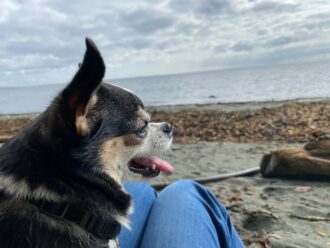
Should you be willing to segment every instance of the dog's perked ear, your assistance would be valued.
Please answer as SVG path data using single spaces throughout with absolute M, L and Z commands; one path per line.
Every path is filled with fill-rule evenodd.
M 105 72 L 105 65 L 102 57 L 98 49 L 95 44 L 90 38 L 86 38 L 86 51 L 83 60 L 80 64 L 79 68 L 72 80 L 66 88 L 62 91 L 61 95 L 61 107 L 62 114 L 65 118 L 66 121 L 74 121 L 77 133 L 83 135 L 88 134 L 88 129 L 86 117 L 87 112 L 94 93 L 97 89 L 101 82 L 104 76 Z

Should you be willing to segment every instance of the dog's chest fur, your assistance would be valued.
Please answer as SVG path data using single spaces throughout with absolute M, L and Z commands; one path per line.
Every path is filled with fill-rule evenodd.
M 119 242 L 117 238 L 116 240 L 110 240 L 109 243 L 109 248 L 120 248 Z

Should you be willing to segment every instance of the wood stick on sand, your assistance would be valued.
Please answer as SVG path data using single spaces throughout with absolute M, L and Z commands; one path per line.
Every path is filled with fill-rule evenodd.
M 330 222 L 330 217 L 316 216 L 303 216 L 292 214 L 289 216 L 291 217 L 304 220 L 313 221 L 323 221 Z
M 227 179 L 233 177 L 243 176 L 252 175 L 258 173 L 259 173 L 260 167 L 258 166 L 259 167 L 254 167 L 247 169 L 234 172 L 226 173 L 213 176 L 206 177 L 202 177 L 191 179 L 189 179 L 202 184 L 213 182 L 222 180 Z M 160 190 L 164 188 L 170 184 L 171 183 L 157 183 L 150 185 L 156 189 L 156 190 Z

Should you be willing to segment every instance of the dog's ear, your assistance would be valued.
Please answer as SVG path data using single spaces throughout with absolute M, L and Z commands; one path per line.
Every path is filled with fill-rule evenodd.
M 61 95 L 61 99 L 62 105 L 66 108 L 61 110 L 67 112 L 64 113 L 66 121 L 74 121 L 77 133 L 83 135 L 88 134 L 88 126 L 86 118 L 90 103 L 92 100 L 94 92 L 96 91 L 99 85 L 100 85 L 105 73 L 105 65 L 102 57 L 99 51 L 94 43 L 90 38 L 86 38 L 86 51 L 82 63 L 81 62 L 77 72 L 67 87 L 62 91 Z

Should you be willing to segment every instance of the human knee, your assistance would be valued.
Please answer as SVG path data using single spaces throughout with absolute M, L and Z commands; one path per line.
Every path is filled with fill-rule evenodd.
M 201 185 L 191 180 L 185 179 L 181 179 L 171 184 L 167 187 L 163 191 L 169 194 L 176 195 L 183 197 L 185 194 L 193 192 L 196 192 L 197 190 Z
M 127 182 L 129 183 L 125 183 L 124 188 L 131 194 L 142 194 L 145 196 L 143 197 L 151 198 L 155 198 L 156 196 L 156 190 L 147 183 L 143 182 Z
M 179 188 L 184 190 L 185 189 L 195 188 L 195 187 L 199 184 L 193 181 L 194 180 L 186 179 L 181 179 L 179 180 L 178 180 L 170 185 L 170 187 Z

